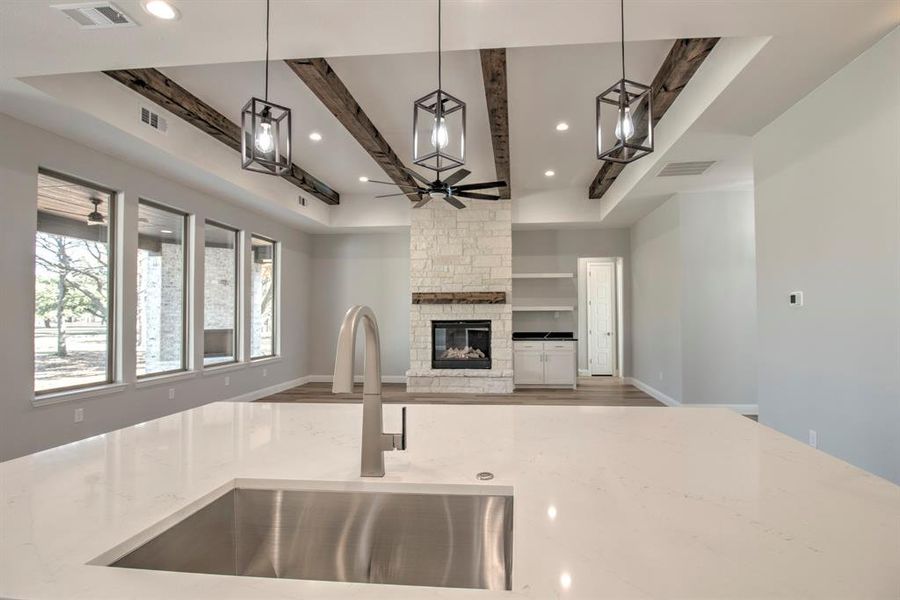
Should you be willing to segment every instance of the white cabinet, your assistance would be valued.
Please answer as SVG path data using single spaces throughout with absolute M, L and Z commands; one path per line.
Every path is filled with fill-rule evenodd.
M 576 361 L 576 341 L 514 341 L 514 385 L 527 385 L 559 387 L 563 386 L 575 388 L 577 368 Z

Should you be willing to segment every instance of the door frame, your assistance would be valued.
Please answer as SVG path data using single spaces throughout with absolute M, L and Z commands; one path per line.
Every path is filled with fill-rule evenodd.
M 589 335 L 588 296 L 587 275 L 588 265 L 599 263 L 612 264 L 614 268 L 613 291 L 612 289 L 614 327 L 613 332 L 613 377 L 622 377 L 626 367 L 625 361 L 624 344 L 625 337 L 624 264 L 622 257 L 584 257 L 578 259 L 578 344 L 579 356 L 584 357 L 583 363 L 579 359 L 578 376 L 591 376 L 589 361 L 590 343 Z

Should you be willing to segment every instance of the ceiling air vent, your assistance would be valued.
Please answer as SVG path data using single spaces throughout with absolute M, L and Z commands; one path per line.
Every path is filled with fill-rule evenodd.
M 713 165 L 716 161 L 696 161 L 692 162 L 673 162 L 666 164 L 662 170 L 657 175 L 657 177 L 692 176 L 701 175 Z
M 94 1 L 70 4 L 60 4 L 52 5 L 52 8 L 59 10 L 83 29 L 92 29 L 135 26 L 136 23 L 111 2 Z
M 141 113 L 140 117 L 142 122 L 152 128 L 162 132 L 166 132 L 167 128 L 166 120 L 157 113 L 152 111 L 145 107 L 141 107 Z

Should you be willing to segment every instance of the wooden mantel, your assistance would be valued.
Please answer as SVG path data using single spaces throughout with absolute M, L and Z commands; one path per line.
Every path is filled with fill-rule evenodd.
M 412 292 L 412 304 L 506 304 L 506 292 L 501 291 L 499 292 Z

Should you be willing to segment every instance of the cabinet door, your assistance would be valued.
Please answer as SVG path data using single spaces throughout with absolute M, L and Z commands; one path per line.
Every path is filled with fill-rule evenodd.
M 544 356 L 544 383 L 548 385 L 574 385 L 576 375 L 575 352 L 568 350 L 548 350 Z
M 544 380 L 544 370 L 543 355 L 541 351 L 529 350 L 516 350 L 514 353 L 514 383 L 526 385 L 529 384 L 541 384 Z

